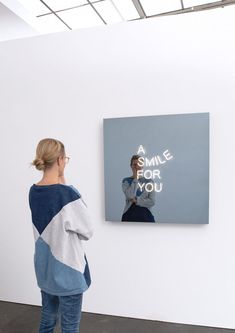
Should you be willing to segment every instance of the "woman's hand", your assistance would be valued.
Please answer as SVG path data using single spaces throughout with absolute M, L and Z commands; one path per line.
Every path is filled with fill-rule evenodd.
M 137 173 L 138 170 L 134 168 L 133 169 L 133 173 L 134 179 L 138 179 L 139 178 L 138 175 L 138 171 Z
M 137 202 L 136 198 L 134 198 L 130 199 L 131 202 L 136 204 Z

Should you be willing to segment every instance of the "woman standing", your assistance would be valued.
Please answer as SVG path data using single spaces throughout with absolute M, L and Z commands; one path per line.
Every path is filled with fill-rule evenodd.
M 69 159 L 66 155 L 64 145 L 61 141 L 50 138 L 44 138 L 38 144 L 36 150 L 36 156 L 32 164 L 39 170 L 43 171 L 43 177 L 38 183 L 31 186 L 29 192 L 29 203 L 32 219 L 35 242 L 34 265 L 38 285 L 41 290 L 42 302 L 41 322 L 40 323 L 39 333 L 53 333 L 58 318 L 60 321 L 62 333 L 78 333 L 80 324 L 82 304 L 83 292 L 87 290 L 91 283 L 89 268 L 86 256 L 83 249 L 81 240 L 89 240 L 93 233 L 93 229 L 90 216 L 86 205 L 77 189 L 71 185 L 65 185 L 64 172 L 65 166 Z

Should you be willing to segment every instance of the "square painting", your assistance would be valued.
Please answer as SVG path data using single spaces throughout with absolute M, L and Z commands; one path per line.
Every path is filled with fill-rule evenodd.
M 117 118 L 104 119 L 103 125 L 104 143 L 104 167 L 105 189 L 105 220 L 113 222 L 123 222 L 175 223 L 192 224 L 209 224 L 209 113 L 193 113 L 191 114 L 182 114 Z

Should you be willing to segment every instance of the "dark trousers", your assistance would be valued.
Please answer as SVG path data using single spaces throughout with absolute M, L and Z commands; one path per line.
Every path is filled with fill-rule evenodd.
M 129 209 L 122 215 L 122 221 L 145 222 L 155 222 L 154 217 L 148 208 L 139 206 L 133 203 Z

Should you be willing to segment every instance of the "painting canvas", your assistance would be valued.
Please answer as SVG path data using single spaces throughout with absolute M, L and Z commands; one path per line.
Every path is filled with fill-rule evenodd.
M 104 148 L 105 210 L 105 220 L 112 222 L 170 223 L 197 224 L 209 224 L 209 113 L 191 113 L 181 114 L 114 118 L 103 119 Z

